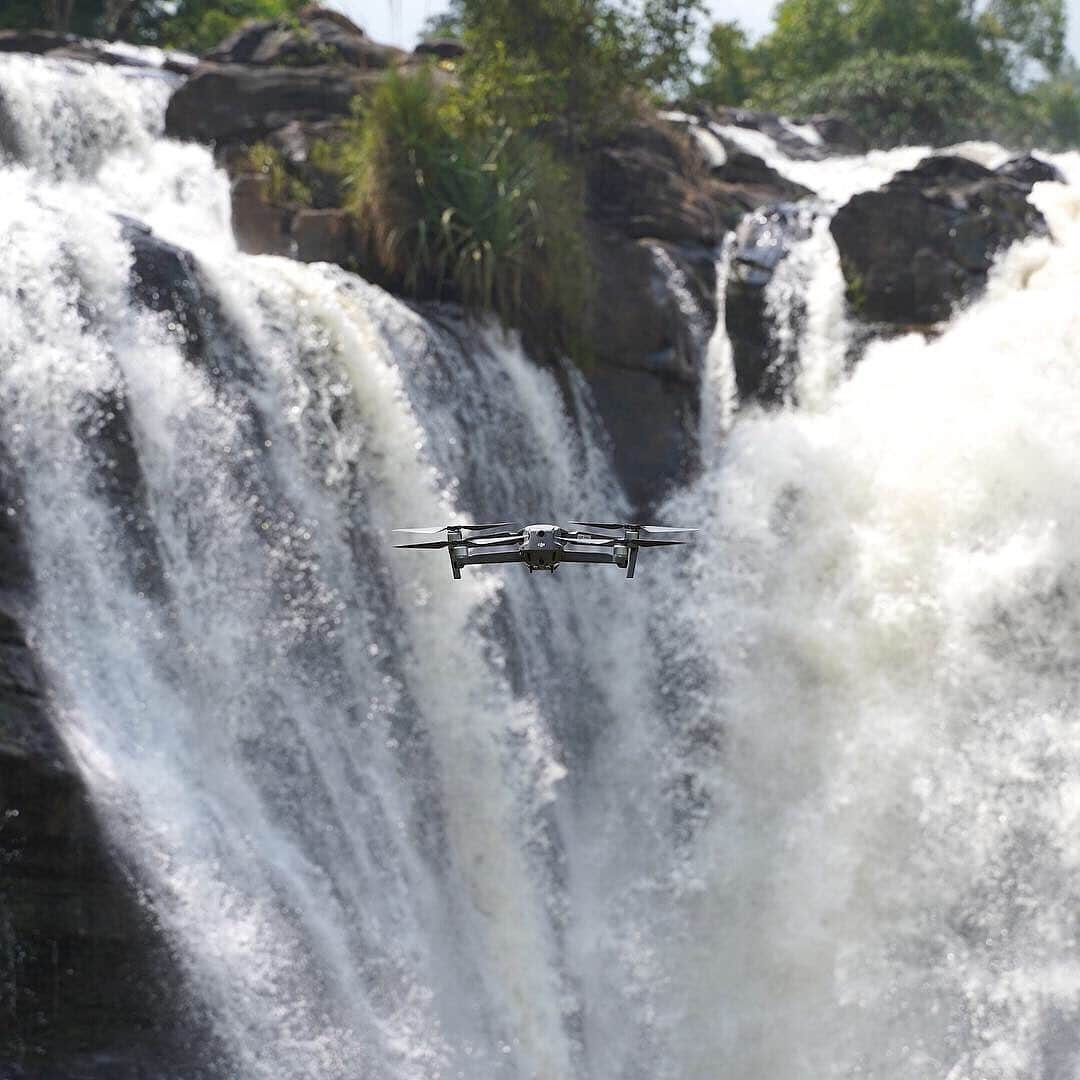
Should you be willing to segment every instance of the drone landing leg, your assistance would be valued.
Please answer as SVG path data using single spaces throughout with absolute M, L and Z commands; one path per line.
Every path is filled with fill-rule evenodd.
M 627 579 L 633 578 L 635 574 L 636 564 L 639 549 L 635 546 L 632 546 L 629 554 L 627 566 Z

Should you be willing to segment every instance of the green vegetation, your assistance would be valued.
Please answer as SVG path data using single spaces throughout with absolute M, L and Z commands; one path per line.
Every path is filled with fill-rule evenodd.
M 251 171 L 264 174 L 269 178 L 267 194 L 272 201 L 282 203 L 291 203 L 307 206 L 313 205 L 313 196 L 310 186 L 298 177 L 289 173 L 281 153 L 266 142 L 259 142 L 249 148 L 247 164 Z
M 451 87 L 440 88 L 429 72 L 407 78 L 392 72 L 360 113 L 354 140 L 348 150 L 353 164 L 353 205 L 362 229 L 382 265 L 415 294 L 456 299 L 473 311 L 491 311 L 546 344 L 570 347 L 580 325 L 586 276 L 581 234 L 583 205 L 579 182 L 548 146 L 503 124 L 480 123 L 470 111 L 469 99 Z
M 461 59 L 436 63 L 419 76 L 390 73 L 339 141 L 313 146 L 308 162 L 289 164 L 267 143 L 248 149 L 249 167 L 268 176 L 271 200 L 324 207 L 347 201 L 373 254 L 402 287 L 418 296 L 456 298 L 472 311 L 492 312 L 546 344 L 572 350 L 580 338 L 591 300 L 584 240 L 584 177 L 590 156 L 646 112 L 650 103 L 682 97 L 717 105 L 748 105 L 802 116 L 824 111 L 846 117 L 880 146 L 912 141 L 942 143 L 978 136 L 1064 146 L 1080 144 L 1080 73 L 1065 51 L 1064 0 L 778 0 L 772 31 L 756 43 L 734 22 L 717 22 L 708 30 L 706 62 L 694 58 L 709 5 L 701 0 L 450 0 L 449 10 L 430 22 L 429 36 L 457 36 L 466 47 Z M 45 0 L 46 19 L 57 29 L 198 50 L 211 46 L 248 18 L 287 19 L 299 14 L 305 0 Z M 28 27 L 40 22 L 42 8 L 31 0 L 10 0 L 0 15 L 0 26 Z M 312 56 L 293 50 L 301 60 L 333 61 L 312 36 Z
M 477 116 L 500 120 L 520 129 L 535 131 L 575 153 L 614 134 L 635 112 L 637 100 L 647 95 L 669 97 L 689 89 L 695 72 L 691 54 L 705 9 L 705 0 L 529 0 L 452 0 L 449 12 L 430 21 L 428 35 L 459 37 L 468 49 L 458 69 Z
M 832 72 L 786 98 L 791 111 L 802 116 L 826 112 L 839 113 L 854 122 L 863 131 L 872 132 L 877 142 L 888 145 L 928 143 L 939 146 L 969 138 L 974 132 L 988 136 L 1007 134 L 1016 125 L 1016 101 L 977 78 L 968 60 L 926 53 L 898 56 L 873 51 L 846 61 Z
M 771 33 L 752 45 L 736 24 L 715 25 L 708 41 L 709 58 L 695 91 L 697 97 L 717 104 L 752 105 L 797 114 L 832 112 L 857 123 L 879 146 L 905 142 L 940 142 L 979 136 L 1021 143 L 1075 144 L 1080 128 L 1080 102 L 1076 78 L 1062 74 L 1069 67 L 1065 52 L 1064 0 L 798 0 L 780 0 Z
M 48 0 L 43 7 L 39 0 L 13 0 L 0 8 L 0 28 L 30 29 L 43 27 L 94 37 L 124 40 L 139 44 L 152 44 L 200 52 L 210 48 L 248 19 L 275 19 L 295 13 L 303 7 L 307 0 Z

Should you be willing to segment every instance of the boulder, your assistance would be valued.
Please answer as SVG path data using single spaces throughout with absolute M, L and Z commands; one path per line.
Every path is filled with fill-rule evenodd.
M 346 67 L 270 68 L 233 64 L 204 64 L 171 96 L 166 113 L 166 132 L 173 137 L 205 142 L 257 140 L 293 121 L 319 121 L 335 116 L 350 116 L 350 103 L 355 96 L 369 91 L 381 76 L 376 72 L 359 72 Z
M 133 55 L 115 53 L 110 51 L 100 43 L 88 41 L 77 41 L 49 51 L 48 55 L 50 59 L 78 60 L 87 63 L 95 63 L 107 66 L 120 66 L 151 67 L 149 63 Z
M 0 53 L 10 52 L 42 55 L 62 47 L 78 43 L 80 39 L 74 35 L 44 30 L 0 30 Z
M 294 211 L 292 207 L 272 203 L 268 197 L 269 178 L 263 175 L 249 173 L 237 177 L 232 183 L 232 210 L 234 234 L 239 251 L 249 254 L 293 255 L 291 224 Z
M 613 142 L 593 152 L 587 167 L 587 201 L 590 218 L 633 238 L 651 238 L 679 243 L 713 245 L 719 242 L 723 231 L 708 191 L 707 178 L 697 155 L 685 134 L 668 124 L 640 122 L 621 132 Z
M 832 152 L 844 155 L 861 155 L 867 153 L 871 148 L 870 140 L 863 131 L 848 119 L 833 115 L 819 115 L 808 117 L 803 123 L 816 130 Z
M 244 24 L 203 57 L 207 62 L 272 66 L 313 67 L 342 64 L 366 70 L 382 70 L 401 63 L 407 54 L 395 47 L 375 43 L 344 15 L 318 7 L 308 7 L 295 20 L 261 21 Z
M 828 149 L 802 132 L 796 124 L 777 114 L 741 108 L 722 107 L 703 111 L 705 118 L 717 124 L 743 128 L 760 132 L 772 138 L 788 157 L 797 160 L 820 160 L 828 156 Z
M 194 1015 L 184 975 L 170 950 L 147 897 L 127 873 L 121 857 L 111 846 L 85 788 L 57 732 L 44 679 L 23 627 L 34 585 L 24 540 L 20 488 L 8 452 L 0 445 L 0 698 L 0 1000 L 0 1044 L 5 1078 L 113 1077 L 123 1080 L 152 1075 L 171 1080 L 212 1076 L 208 1062 L 222 1053 L 207 1016 Z
M 466 51 L 465 46 L 459 41 L 452 39 L 436 39 L 421 42 L 414 48 L 414 54 L 423 57 L 434 57 L 441 60 L 454 60 L 464 55 Z
M 783 400 L 790 384 L 791 369 L 780 349 L 768 303 L 768 287 L 778 266 L 790 253 L 794 245 L 809 238 L 819 208 L 810 204 L 781 204 L 764 208 L 745 218 L 737 230 L 725 298 L 725 324 L 730 339 L 738 392 L 741 400 L 755 399 L 764 403 L 774 403 Z
M 707 247 L 694 248 L 629 237 L 613 229 L 591 223 L 586 232 L 595 288 L 589 331 L 592 361 L 585 369 L 599 411 L 610 434 L 615 468 L 634 506 L 644 510 L 656 505 L 666 492 L 689 477 L 695 460 L 700 371 L 706 344 L 715 323 L 715 251 Z
M 1027 199 L 1031 185 L 1003 172 L 995 173 L 968 159 L 940 154 L 926 159 L 914 169 L 897 175 L 883 188 L 857 195 L 836 213 L 831 228 L 839 250 L 853 313 L 868 321 L 921 326 L 947 319 L 954 306 L 977 295 L 984 285 L 994 259 L 1002 250 L 1023 237 L 1047 234 L 1045 218 Z
M 814 196 L 814 191 L 784 177 L 760 158 L 736 147 L 729 147 L 727 159 L 723 165 L 714 166 L 710 171 L 713 178 L 721 183 L 723 191 L 740 196 L 747 209 L 775 202 L 792 202 Z
M 997 175 L 1009 177 L 1027 186 L 1029 190 L 1038 182 L 1066 182 L 1064 175 L 1056 166 L 1029 153 L 1012 159 L 994 171 Z
M 355 247 L 351 214 L 341 209 L 302 209 L 295 214 L 291 223 L 291 237 L 295 247 L 295 258 L 305 262 L 324 262 L 347 265 Z

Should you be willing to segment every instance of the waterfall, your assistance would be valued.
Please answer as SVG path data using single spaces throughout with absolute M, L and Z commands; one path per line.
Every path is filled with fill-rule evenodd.
M 967 1080 L 1074 1076 L 1080 1061 L 1075 1019 L 1080 990 L 1075 914 L 1080 897 L 1074 787 L 1080 761 L 1075 640 L 1080 609 L 1080 567 L 1071 538 L 1077 536 L 1080 373 L 1074 293 L 1080 262 L 1080 206 L 1075 187 L 1054 184 L 1034 192 L 1056 238 L 1027 241 L 1001 259 L 985 296 L 959 315 L 937 341 L 914 335 L 874 345 L 853 373 L 813 407 L 744 414 L 724 440 L 720 465 L 670 503 L 671 515 L 714 524 L 694 552 L 688 593 L 708 600 L 688 605 L 668 596 L 665 616 L 684 626 L 668 662 L 680 677 L 687 784 L 702 810 L 695 827 L 686 911 L 692 945 L 684 957 L 687 1031 L 681 1075 L 795 1078 L 815 1076 Z M 1080 158 L 1057 160 L 1076 182 Z M 682 649 L 690 640 L 699 651 L 691 668 Z
M 1057 239 L 1026 241 L 1002 258 L 987 293 L 932 343 L 916 336 L 874 345 L 848 378 L 842 284 L 827 228 L 820 222 L 790 268 L 804 277 L 797 407 L 732 414 L 731 350 L 721 329 L 708 346 L 703 474 L 664 508 L 671 521 L 704 527 L 693 551 L 655 552 L 631 583 L 605 568 L 564 567 L 554 578 L 507 566 L 452 579 L 442 553 L 393 551 L 390 529 L 468 519 L 566 520 L 627 512 L 586 385 L 574 368 L 535 365 L 514 337 L 436 307 L 419 311 L 339 268 L 238 254 L 230 238 L 228 184 L 207 150 L 165 140 L 161 123 L 172 75 L 3 55 L 0 59 L 0 408 L 4 446 L 23 487 L 4 512 L 19 519 L 34 557 L 33 646 L 47 669 L 58 727 L 116 844 L 125 852 L 182 966 L 187 992 L 213 1016 L 226 1058 L 210 1066 L 229 1080 L 489 1080 L 848 1080 L 1048 1080 L 1077 1073 L 1080 1011 L 1077 672 L 1080 391 L 1074 287 L 1080 268 L 1080 197 L 1071 185 L 1035 189 Z M 835 205 L 921 157 L 911 149 L 857 159 L 792 162 L 773 143 L 770 163 Z M 192 310 L 178 322 L 140 273 L 166 263 L 180 276 Z M 1059 162 L 1080 181 L 1080 159 Z
M 559 519 L 623 511 L 580 375 L 536 368 L 512 339 L 443 317 L 438 324 L 337 268 L 238 255 L 227 239 L 228 183 L 204 150 L 163 141 L 159 121 L 168 88 L 159 76 L 4 58 L 0 82 L 17 138 L 3 171 L 3 371 L 0 386 L 7 444 L 25 485 L 17 512 L 31 541 L 38 587 L 33 641 L 48 666 L 63 733 L 116 839 L 131 857 L 185 965 L 192 992 L 209 1002 L 230 1055 L 224 1076 L 351 1077 L 658 1075 L 657 994 L 667 917 L 648 903 L 670 863 L 662 810 L 663 742 L 650 675 L 646 603 L 610 574 L 470 574 L 454 583 L 444 559 L 391 549 L 391 528 L 490 514 Z M 132 299 L 132 218 L 194 253 L 204 341 L 193 357 L 189 330 Z

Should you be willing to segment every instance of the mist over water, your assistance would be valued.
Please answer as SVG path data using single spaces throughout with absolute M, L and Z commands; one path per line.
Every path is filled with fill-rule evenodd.
M 708 345 L 705 472 L 664 510 L 671 522 L 704 526 L 693 550 L 652 553 L 629 584 L 614 569 L 567 567 L 551 578 L 506 567 L 453 581 L 441 553 L 392 551 L 390 529 L 461 518 L 558 520 L 626 511 L 584 383 L 572 369 L 538 368 L 512 339 L 438 311 L 425 316 L 341 269 L 237 254 L 228 236 L 228 183 L 205 150 L 161 138 L 168 75 L 0 56 L 6 156 L 0 165 L 0 404 L 4 443 L 25 488 L 14 506 L 31 541 L 37 585 L 33 640 L 48 668 L 63 734 L 117 842 L 134 865 L 183 964 L 191 997 L 216 1019 L 228 1078 L 598 1080 L 1059 1079 L 1080 1073 L 1078 632 L 1080 628 L 1080 372 L 1074 287 L 1080 273 L 1080 195 L 1072 185 L 1035 189 L 1056 239 L 1025 242 L 1003 257 L 987 293 L 933 342 L 917 336 L 874 345 L 849 378 L 840 267 L 823 218 L 775 283 L 774 310 L 796 301 L 797 408 L 732 413 L 730 351 L 721 332 Z M 133 301 L 127 218 L 193 253 L 213 332 L 196 357 L 182 327 Z M 793 164 L 772 144 L 770 163 L 837 203 L 923 154 Z

